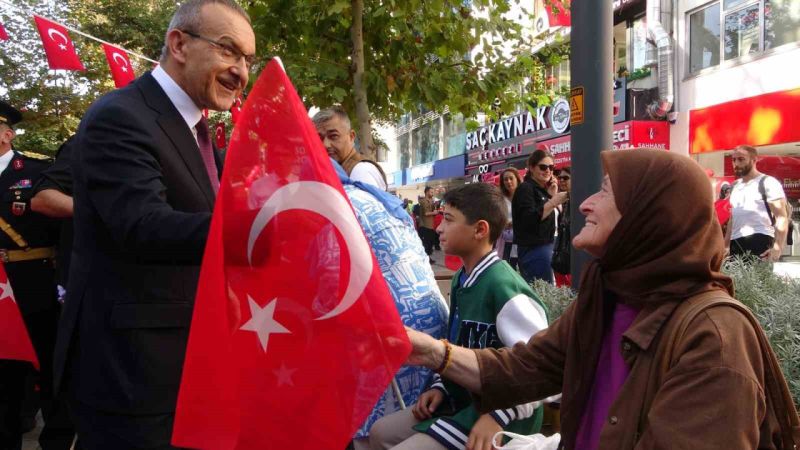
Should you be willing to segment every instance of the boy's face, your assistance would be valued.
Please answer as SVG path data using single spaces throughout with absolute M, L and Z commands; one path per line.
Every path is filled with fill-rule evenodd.
M 445 203 L 443 208 L 444 214 L 442 222 L 436 230 L 440 237 L 440 244 L 443 251 L 448 254 L 459 256 L 467 254 L 480 242 L 477 238 L 478 232 L 478 223 L 470 225 L 467 221 L 466 217 L 457 209 Z

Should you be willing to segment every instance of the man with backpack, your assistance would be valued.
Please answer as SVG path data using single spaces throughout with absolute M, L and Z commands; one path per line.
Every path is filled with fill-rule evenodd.
M 760 173 L 756 167 L 758 157 L 757 150 L 752 146 L 741 145 L 734 149 L 732 157 L 734 172 L 739 179 L 733 185 L 730 196 L 731 212 L 731 220 L 726 232 L 726 246 L 731 256 L 750 254 L 753 257 L 758 257 L 765 261 L 774 262 L 778 261 L 781 255 L 783 246 L 787 241 L 787 236 L 791 238 L 789 217 L 786 197 L 780 182 L 773 177 Z

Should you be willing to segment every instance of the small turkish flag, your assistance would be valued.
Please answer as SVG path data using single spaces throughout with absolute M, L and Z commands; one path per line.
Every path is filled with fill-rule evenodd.
M 68 34 L 66 28 L 59 24 L 38 16 L 33 16 L 43 44 L 48 61 L 50 69 L 57 70 L 71 70 L 82 71 L 86 69 L 81 62 L 75 50 L 73 43 Z
M 549 24 L 551 27 L 556 26 L 571 26 L 571 13 L 569 8 L 571 2 L 568 0 L 550 0 L 549 2 L 545 0 L 545 7 L 547 11 Z
M 252 92 L 232 136 L 203 261 L 176 412 L 172 442 L 177 447 L 223 450 L 234 449 L 344 449 L 410 352 L 410 346 L 390 292 L 326 152 L 297 93 L 277 61 L 268 63 Z
M 234 127 L 238 121 L 240 115 L 242 111 L 242 102 L 241 98 L 237 98 L 234 103 L 230 111 L 231 115 L 231 119 L 233 124 L 234 124 Z
M 39 363 L 16 301 L 3 264 L 0 262 L 0 359 L 30 361 L 38 371 Z
M 226 131 L 224 122 L 218 122 L 215 127 L 215 142 L 217 149 L 222 149 L 226 147 Z
M 128 54 L 124 50 L 108 44 L 103 44 L 103 48 L 117 89 L 125 86 L 135 79 L 135 73 L 131 65 Z
M 0 41 L 3 41 L 8 40 L 8 36 L 2 22 L 0 22 Z

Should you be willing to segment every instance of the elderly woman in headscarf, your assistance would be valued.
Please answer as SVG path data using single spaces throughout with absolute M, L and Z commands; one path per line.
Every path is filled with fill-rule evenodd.
M 748 309 L 733 299 L 732 280 L 720 272 L 724 248 L 715 217 L 707 177 L 698 164 L 686 157 L 659 150 L 603 152 L 602 159 L 605 176 L 600 190 L 579 206 L 587 222 L 572 244 L 596 257 L 584 268 L 579 295 L 558 320 L 527 343 L 501 350 L 466 350 L 409 330 L 414 349 L 408 362 L 432 368 L 474 392 L 484 412 L 561 393 L 562 447 L 569 450 L 682 448 L 755 449 L 791 449 L 800 439 L 797 413 L 783 375 L 761 327 Z

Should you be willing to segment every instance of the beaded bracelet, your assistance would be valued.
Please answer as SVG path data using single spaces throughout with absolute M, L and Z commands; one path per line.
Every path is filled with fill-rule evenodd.
M 443 360 L 441 364 L 435 371 L 437 373 L 441 375 L 448 369 L 452 359 L 452 346 L 447 339 L 440 339 L 445 345 L 445 352 Z

